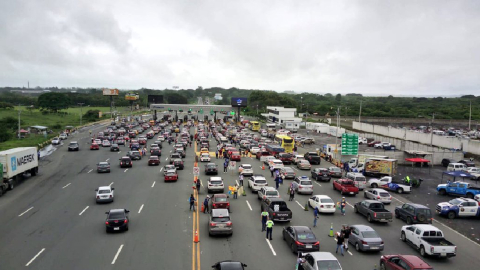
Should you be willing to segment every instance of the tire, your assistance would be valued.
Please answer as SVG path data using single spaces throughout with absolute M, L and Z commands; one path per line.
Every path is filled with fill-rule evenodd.
M 296 247 L 295 249 L 293 242 L 291 245 L 291 249 L 294 254 L 297 254 Z
M 395 218 L 399 219 L 400 217 L 397 211 L 395 211 L 394 216 L 395 214 Z
M 402 194 L 404 190 L 402 189 L 404 188 L 399 188 L 395 191 L 399 194 Z
M 378 188 L 378 184 L 376 183 L 374 183 L 370 186 L 374 188 Z
M 380 265 L 380 270 L 386 270 L 386 267 L 384 262 L 381 262 Z
M 374 222 L 373 221 L 370 214 L 368 215 L 367 216 L 367 221 L 370 223 Z
M 424 223 L 422 222 L 426 222 L 427 219 L 425 215 L 423 214 L 419 214 L 417 217 L 417 219 L 418 221 Z
M 406 222 L 409 226 L 410 225 L 412 224 L 412 220 L 411 217 L 407 217 Z
M 354 212 L 357 213 L 358 213 L 358 210 L 356 206 L 354 206 Z
M 446 190 L 445 189 L 441 189 L 439 192 L 440 195 L 446 195 Z
M 452 211 L 450 211 L 449 213 L 448 211 L 447 217 L 450 219 L 454 219 L 456 217 L 456 213 Z
M 337 190 L 335 188 L 335 185 L 331 185 L 333 186 L 333 190 Z
M 106 228 L 106 233 L 108 234 L 110 232 L 108 228 Z
M 36 168 L 31 169 L 31 176 L 36 176 L 36 175 L 38 171 L 38 167 Z
M 125 229 L 125 231 L 128 231 L 129 229 L 128 224 Z
M 406 236 L 404 232 L 402 232 L 401 235 L 401 240 L 404 242 L 406 242 Z
M 282 233 L 282 237 L 285 242 L 286 240 L 284 233 Z
M 425 250 L 424 246 L 421 246 L 420 249 L 420 254 L 422 257 L 426 257 L 427 255 L 425 251 Z
M 17 181 L 13 180 L 9 182 L 8 186 L 8 190 L 13 190 L 15 186 L 15 182 Z
M 474 197 L 472 193 L 468 193 L 466 194 L 467 198 L 471 199 L 475 198 Z
M 355 248 L 357 252 L 360 252 L 360 248 L 358 243 L 359 242 L 355 243 Z

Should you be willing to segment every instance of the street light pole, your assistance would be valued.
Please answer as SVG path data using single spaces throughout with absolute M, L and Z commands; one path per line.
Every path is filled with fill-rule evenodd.
M 257 112 L 257 116 L 258 114 L 258 103 L 256 106 Z
M 301 110 L 303 113 L 303 96 L 301 96 Z
M 18 112 L 18 133 L 17 135 L 19 140 L 21 138 L 20 134 L 21 124 L 21 110 L 20 105 L 19 103 Z
M 335 156 L 334 154 L 335 159 L 337 158 L 338 148 L 338 131 L 340 124 L 339 125 L 340 120 L 339 120 L 340 107 L 337 107 L 337 123 L 335 139 Z
M 80 126 L 82 126 L 83 115 L 82 106 L 83 105 L 85 104 L 83 103 L 77 103 L 80 107 L 81 111 L 80 116 Z

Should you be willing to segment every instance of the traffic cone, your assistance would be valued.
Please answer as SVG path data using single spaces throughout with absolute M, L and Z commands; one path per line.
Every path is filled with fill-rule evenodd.
M 199 239 L 198 232 L 196 229 L 195 233 L 194 242 L 197 243 L 199 242 Z
M 262 170 L 265 170 L 265 167 L 263 163 L 262 166 Z
M 304 207 L 304 210 L 307 211 L 308 211 L 308 202 L 307 202 Z
M 331 223 L 331 227 L 329 233 L 329 237 L 334 237 L 333 227 L 333 223 Z
M 205 207 L 202 203 L 201 212 L 204 212 L 205 211 Z

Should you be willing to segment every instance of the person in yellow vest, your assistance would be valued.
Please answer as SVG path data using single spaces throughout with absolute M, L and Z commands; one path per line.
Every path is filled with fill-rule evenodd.
M 266 223 L 266 238 L 270 240 L 272 240 L 272 234 L 274 222 L 272 220 L 268 219 Z
M 238 189 L 236 184 L 233 188 L 232 193 L 233 191 L 233 198 L 236 199 L 237 199 Z
M 405 178 L 405 183 L 408 185 L 410 185 L 410 177 L 407 175 Z

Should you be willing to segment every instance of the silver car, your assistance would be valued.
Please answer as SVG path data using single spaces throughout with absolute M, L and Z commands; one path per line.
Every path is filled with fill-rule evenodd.
M 293 183 L 295 191 L 299 194 L 313 194 L 313 184 L 309 177 L 305 176 L 296 177 Z
M 294 170 L 290 167 L 284 167 L 280 169 L 280 175 L 283 176 L 284 179 L 294 179 L 296 176 L 296 174 Z
M 208 193 L 217 192 L 224 193 L 224 186 L 223 179 L 220 177 L 210 177 L 209 181 L 208 179 L 207 189 Z
M 242 169 L 240 173 L 241 174 L 245 176 L 249 176 L 253 175 L 253 169 L 252 165 L 248 164 L 243 164 L 240 166 Z
M 209 219 L 208 226 L 209 235 L 214 235 L 223 234 L 232 235 L 233 233 L 233 225 L 231 220 L 230 217 L 228 209 L 212 209 L 211 212 Z
M 310 165 L 309 161 L 305 160 L 299 160 L 301 161 L 297 162 L 297 168 L 299 169 L 303 169 L 301 170 L 305 169 L 310 170 L 311 168 L 311 163 Z
M 112 188 L 109 186 L 101 186 L 95 190 L 96 192 L 96 202 L 98 203 L 109 202 L 113 202 L 114 200 L 114 188 Z
M 346 178 L 351 180 L 354 181 L 356 187 L 358 187 L 360 191 L 361 190 L 365 189 L 367 186 L 366 178 L 361 173 L 357 173 L 349 172 L 351 173 L 347 173 Z
M 343 270 L 339 262 L 333 254 L 329 252 L 310 252 L 308 253 L 301 253 L 301 255 L 304 259 L 301 264 L 303 269 L 314 270 L 326 270 L 324 269 L 333 270 Z
M 353 245 L 357 251 L 384 251 L 384 243 L 381 237 L 371 227 L 364 225 L 350 225 L 351 231 L 350 236 L 348 240 L 349 244 Z
M 370 189 L 365 189 L 364 192 L 364 197 L 368 199 L 376 200 L 385 204 L 390 204 L 392 200 L 392 196 L 386 191 L 382 189 L 378 188 L 372 188 Z

